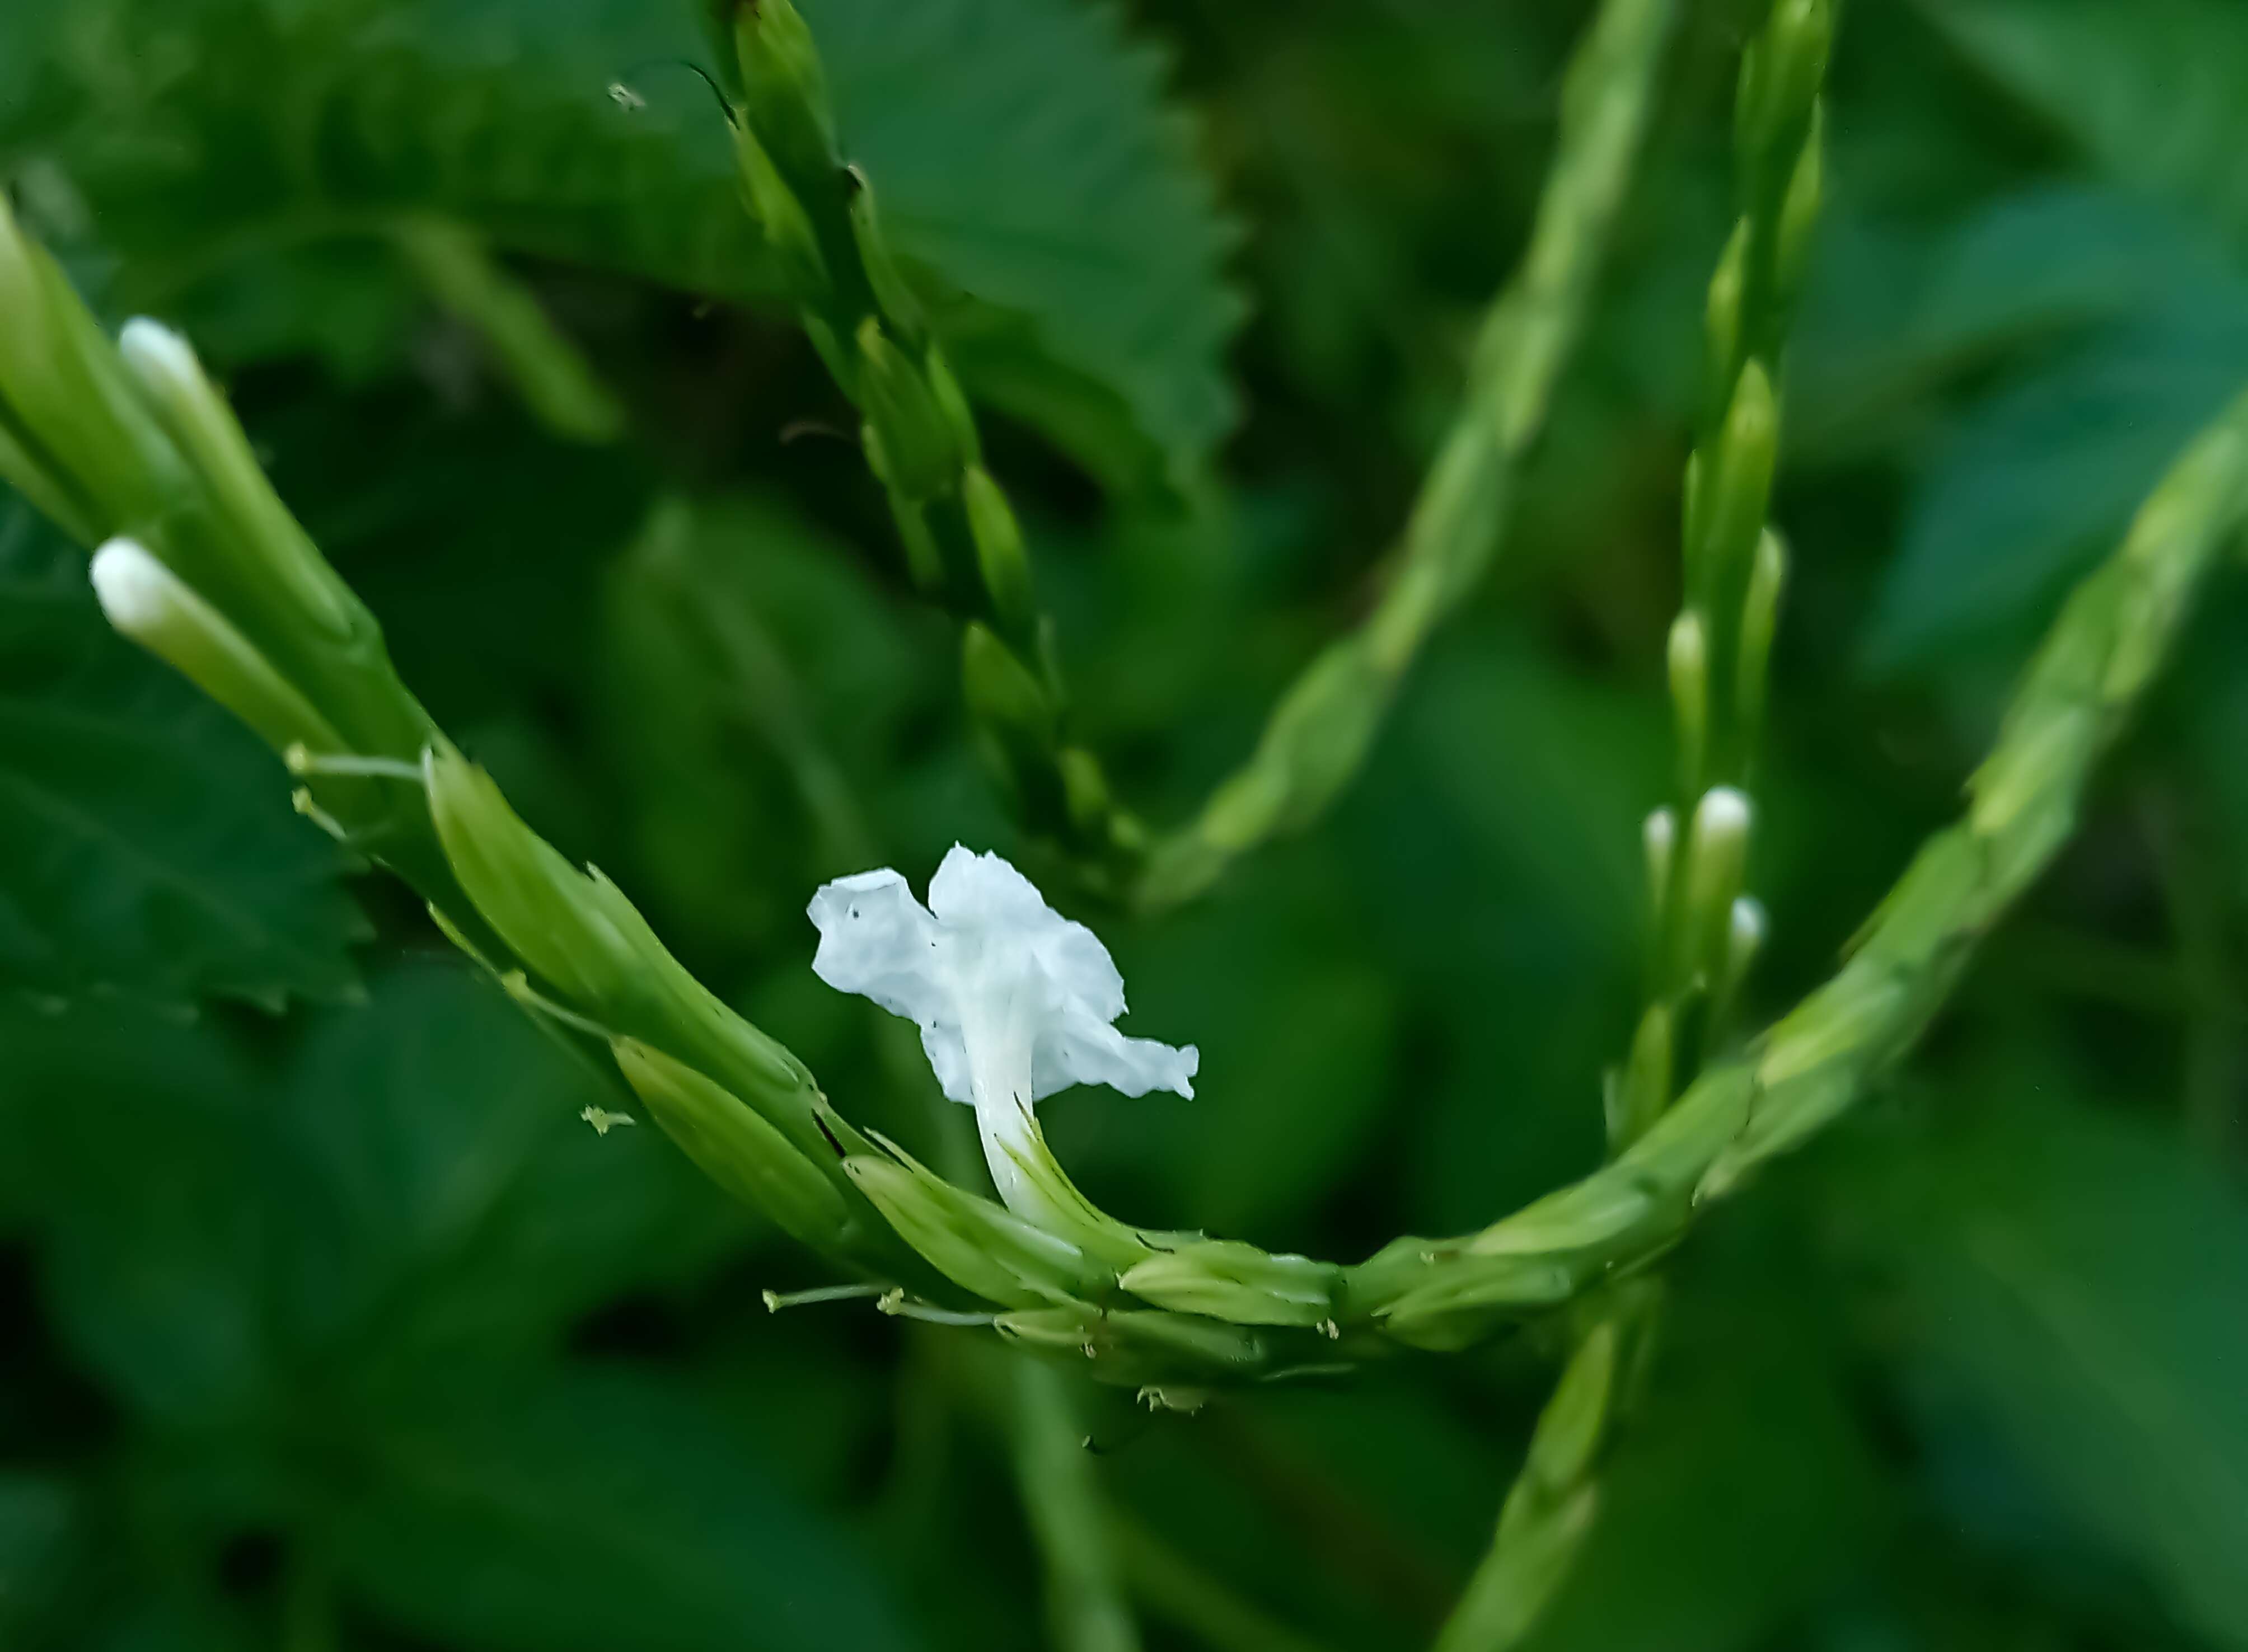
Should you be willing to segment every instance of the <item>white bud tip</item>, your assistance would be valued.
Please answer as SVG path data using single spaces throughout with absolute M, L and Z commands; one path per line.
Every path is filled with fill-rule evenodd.
M 1733 901 L 1730 913 L 1730 950 L 1736 959 L 1744 961 L 1759 950 L 1768 932 L 1768 918 L 1761 904 L 1752 897 L 1742 896 Z
M 1683 667 L 1690 665 L 1698 668 L 1706 653 L 1706 641 L 1703 625 L 1697 613 L 1689 611 L 1681 613 L 1674 622 L 1669 636 L 1669 652 L 1674 665 Z
M 1642 829 L 1645 850 L 1651 860 L 1667 861 L 1675 843 L 1676 829 L 1676 817 L 1670 809 L 1664 807 L 1653 810 L 1646 818 Z
M 200 368 L 191 347 L 180 333 L 145 316 L 127 321 L 120 333 L 119 348 L 128 365 L 144 382 L 154 383 L 162 381 L 191 384 L 200 377 Z
M 91 581 L 106 617 L 115 629 L 128 634 L 138 634 L 156 625 L 176 605 L 177 577 L 138 542 L 119 536 L 106 543 L 94 553 L 90 568 Z
M 1703 795 L 1696 809 L 1695 829 L 1697 838 L 1705 842 L 1717 836 L 1745 835 L 1750 827 L 1752 809 L 1747 795 L 1737 787 L 1722 786 L 1712 788 Z

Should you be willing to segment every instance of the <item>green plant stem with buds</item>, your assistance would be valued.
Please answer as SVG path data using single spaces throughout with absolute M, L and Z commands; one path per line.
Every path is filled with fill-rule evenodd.
M 1682 550 L 1685 598 L 1667 648 L 1678 754 L 1677 791 L 1646 823 L 1650 915 L 1646 995 L 1628 1055 L 1606 1080 L 1609 1151 L 1623 1153 L 1660 1118 L 1719 1041 L 1763 932 L 1761 908 L 1742 893 L 1753 808 L 1750 786 L 1787 553 L 1765 518 L 1778 450 L 1780 355 L 1819 202 L 1821 136 L 1820 89 L 1834 25 L 1831 0 L 1779 0 L 1744 55 L 1734 126 L 1740 213 L 1710 288 L 1707 313 L 1711 411 L 1688 466 Z M 1505 1500 L 1494 1539 L 1436 1643 L 1440 1652 L 1491 1652 L 1521 1642 L 1566 1580 L 1595 1521 L 1604 1451 L 1635 1386 L 1627 1377 L 1652 1361 L 1662 1301 L 1658 1281 L 1645 1275 L 1599 1295 L 1532 1436 L 1525 1464 Z
M 1143 908 L 1174 906 L 1206 891 L 1237 857 L 1278 835 L 1302 829 L 1325 811 L 1361 766 L 1402 678 L 1429 634 L 1475 590 L 1499 547 L 1522 467 L 1543 425 L 1562 369 L 1574 345 L 1627 192 L 1676 9 L 1674 0 L 1606 0 L 1565 73 L 1557 148 L 1520 265 L 1483 321 L 1470 358 L 1466 393 L 1408 515 L 1387 586 L 1365 622 L 1326 648 L 1281 697 L 1251 759 L 1219 786 L 1195 819 L 1156 842 L 1134 896 Z
M 1326 648 L 1282 696 L 1252 756 L 1185 826 L 1156 838 L 1115 802 L 1093 753 L 1072 740 L 1051 620 L 1038 610 L 1021 533 L 999 484 L 983 466 L 973 415 L 883 237 L 869 181 L 840 153 L 812 36 L 787 0 L 715 1 L 740 98 L 736 143 L 750 206 L 778 252 L 809 337 L 861 414 L 864 452 L 886 489 L 914 577 L 963 620 L 963 686 L 987 751 L 1027 826 L 1068 850 L 1092 886 L 1141 910 L 1173 906 L 1204 892 L 1240 855 L 1319 816 L 1360 768 L 1403 675 L 1429 633 L 1474 590 L 1498 546 L 1518 479 L 1579 331 L 1628 186 L 1676 9 L 1676 0 L 1607 0 L 1566 75 L 1558 150 L 1519 270 L 1486 316 L 1473 351 L 1464 401 L 1413 509 L 1384 595 L 1360 628 Z
M 1054 1645 L 1063 1652 L 1137 1652 L 1141 1641 L 1123 1595 L 1123 1578 L 1105 1498 L 1095 1478 L 1095 1462 L 1073 1423 L 1061 1373 L 1042 1362 L 1011 1354 L 1005 1356 L 1012 1388 L 1009 1426 L 1018 1492 L 1046 1565 L 1048 1615 Z
M 1051 618 L 1039 609 L 1023 534 L 1004 490 L 984 464 L 976 418 L 883 232 L 872 182 L 840 153 L 819 58 L 808 27 L 789 0 L 714 0 L 711 10 L 736 108 L 734 145 L 749 208 L 763 229 L 808 338 L 860 417 L 861 450 L 887 496 L 912 579 L 961 621 L 963 690 L 987 756 L 1029 830 L 1061 845 L 1095 888 L 1121 893 L 1145 846 L 1144 829 L 1114 801 L 1096 757 L 1073 737 Z
M 2248 399 L 2231 408 L 2172 468 L 2109 561 L 2081 584 L 2032 664 L 1959 823 L 1929 841 L 1876 913 L 1840 974 L 1738 1053 L 1717 1061 L 1605 1167 L 1479 1232 L 1445 1240 L 1403 1238 L 1354 1268 L 1123 1227 L 1093 1212 L 1067 1235 L 1044 1230 L 917 1167 L 844 1121 L 793 1055 L 694 982 L 607 878 L 570 865 L 517 820 L 490 781 L 458 755 L 396 681 L 377 631 L 248 462 L 246 440 L 199 370 L 141 344 L 131 370 L 43 256 L 0 215 L 0 387 L 9 478 L 32 497 L 57 499 L 86 537 L 131 527 L 165 581 L 113 617 L 294 759 L 310 805 L 350 843 L 415 883 L 449 931 L 563 1035 L 608 1047 L 654 1118 L 711 1175 L 844 1268 L 899 1288 L 895 1304 L 984 1305 L 1000 1332 L 1114 1385 L 1188 1390 L 1332 1369 L 1399 1349 L 1462 1348 L 1640 1270 L 1679 1240 L 1700 1209 L 1848 1109 L 1926 1026 L 1979 939 L 2069 836 L 2091 768 L 2164 659 L 2197 582 L 2248 515 Z

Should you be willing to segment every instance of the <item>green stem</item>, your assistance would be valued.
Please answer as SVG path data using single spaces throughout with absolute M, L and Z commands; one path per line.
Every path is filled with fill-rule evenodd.
M 524 284 L 503 267 L 475 233 L 447 221 L 418 217 L 396 225 L 390 235 L 403 260 L 441 305 L 476 331 L 534 415 L 557 436 L 594 446 L 616 440 L 626 427 L 625 413 L 572 341 L 558 329 Z
M 1059 1652 L 1138 1652 L 1140 1638 L 1123 1594 L 1121 1571 L 1112 1538 L 1112 1520 L 1095 1473 L 1096 1465 L 1072 1416 L 1061 1374 L 1046 1364 L 1020 1355 L 1004 1355 L 1009 1383 L 1007 1431 L 1021 1498 L 1046 1567 L 1047 1614 Z
M 1472 593 L 1500 545 L 1522 466 L 1540 429 L 1562 369 L 1578 337 L 1629 181 L 1676 9 L 1676 0 L 1607 0 L 1567 69 L 1557 149 L 1521 264 L 1485 317 L 1473 355 L 1464 402 L 1429 473 L 1405 528 L 1393 577 L 1360 630 L 1328 645 L 1281 697 L 1251 759 L 1217 788 L 1196 819 L 1157 841 L 1131 897 L 1143 909 L 1173 907 L 1205 891 L 1236 859 L 1274 836 L 1302 828 L 1323 812 L 1361 767 L 1401 679 L 1430 632 Z
M 1710 283 L 1706 315 L 1712 412 L 1687 468 L 1683 530 L 1684 602 L 1669 637 L 1668 666 L 1676 715 L 1681 783 L 1670 807 L 1648 823 L 1650 959 L 1647 993 L 1628 1056 L 1608 1077 L 1608 1150 L 1621 1155 L 1657 1123 L 1726 1034 L 1725 1021 L 1761 935 L 1760 908 L 1742 898 L 1752 809 L 1748 795 L 1787 553 L 1766 522 L 1779 442 L 1778 370 L 1804 242 L 1817 206 L 1820 120 L 1819 97 L 1833 25 L 1826 0 L 1779 0 L 1744 54 L 1735 133 L 1741 214 Z M 1619 1369 L 1650 1359 L 1659 1293 L 1649 1278 L 1612 1291 L 1591 1323 L 1578 1325 L 1569 1362 L 1533 1432 L 1527 1464 L 1505 1498 L 1492 1544 L 1436 1642 L 1438 1652 L 1494 1652 L 1525 1639 L 1565 1583 L 1594 1524 L 1603 1453 L 1625 1387 Z
M 1112 1520 L 1112 1533 L 1131 1592 L 1149 1611 L 1186 1630 L 1216 1652 L 1325 1652 L 1321 1645 L 1283 1623 L 1223 1584 L 1141 1523 L 1120 1514 Z

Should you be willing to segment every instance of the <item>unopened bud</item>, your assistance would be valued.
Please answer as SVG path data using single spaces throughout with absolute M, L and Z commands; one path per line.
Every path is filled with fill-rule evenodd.
M 1089 834 L 1116 824 L 1114 799 L 1097 756 L 1082 747 L 1068 747 L 1059 752 L 1056 759 L 1069 820 L 1081 832 Z
M 101 538 L 100 516 L 79 494 L 74 479 L 52 468 L 44 456 L 37 456 L 23 435 L 13 429 L 4 396 L 0 394 L 0 480 L 16 489 L 37 509 L 81 545 Z
M 1683 475 L 1681 510 L 1681 556 L 1690 584 L 1694 574 L 1699 550 L 1707 535 L 1708 476 L 1703 452 L 1698 447 L 1688 455 Z
M 1614 1109 L 1608 1121 L 1610 1151 L 1620 1151 L 1644 1133 L 1671 1103 L 1675 1067 L 1673 1015 L 1668 1005 L 1657 1003 L 1649 1006 L 1636 1028 L 1625 1067 L 1614 1087 Z
M 423 778 L 433 823 L 451 870 L 480 917 L 514 954 L 572 1000 L 568 1007 L 613 1034 L 664 1047 L 757 1111 L 803 1154 L 819 1163 L 853 1150 L 862 1138 L 840 1118 L 816 1119 L 817 1089 L 807 1068 L 789 1051 L 730 1009 L 674 959 L 624 892 L 596 868 L 575 868 L 517 817 L 490 776 L 440 739 L 423 754 Z
M 810 29 L 790 0 L 758 0 L 741 7 L 736 16 L 735 36 L 744 90 L 744 117 L 757 129 L 785 174 L 803 181 L 833 167 L 833 143 L 828 98 L 819 58 Z
M 1055 738 L 1055 709 L 1044 686 L 1008 645 L 980 622 L 970 622 L 963 630 L 963 678 L 964 695 L 972 713 L 1016 743 L 1027 743 L 1039 749 L 1051 745 Z
M 1766 938 L 1770 923 L 1763 905 L 1754 897 L 1744 895 L 1733 902 L 1730 915 L 1726 964 L 1728 978 L 1736 986 L 1751 968 Z
M 1736 141 L 1752 163 L 1768 164 L 1797 141 L 1825 73 L 1833 31 L 1833 0 L 1778 0 L 1765 25 L 1744 51 L 1736 113 Z
M 1751 738 L 1760 727 L 1767 697 L 1771 652 L 1786 578 L 1788 558 L 1784 543 L 1775 531 L 1767 527 L 1759 536 L 1744 597 L 1739 632 L 1735 694 L 1737 713 Z
M 20 458 L 7 461 L 10 474 L 30 479 L 24 491 L 84 543 L 161 514 L 176 481 L 176 458 L 119 365 L 113 347 L 51 257 L 25 234 L 0 190 L 0 424 Z
M 1683 897 L 1685 906 L 1679 933 L 1690 950 L 1679 962 L 1682 980 L 1702 975 L 1713 986 L 1723 961 L 1733 903 L 1744 882 L 1752 811 L 1748 796 L 1737 788 L 1721 785 L 1704 793 L 1696 806 L 1690 829 Z
M 1703 539 L 1689 557 L 1689 589 L 1702 597 L 1724 590 L 1727 575 L 1751 549 L 1767 509 L 1776 463 L 1779 413 L 1770 377 L 1761 361 L 1752 358 L 1744 365 L 1719 431 L 1710 479 Z
M 1035 1225 L 993 1201 L 956 1188 L 885 1142 L 888 1154 L 855 1154 L 844 1162 L 844 1171 L 908 1246 L 953 1282 L 990 1301 L 1010 1307 L 1023 1307 L 1113 1294 L 1116 1274 L 1066 1239 Z
M 919 299 L 901 270 L 884 233 L 877 212 L 874 188 L 861 169 L 854 166 L 846 169 L 851 226 L 860 263 L 883 319 L 903 338 L 917 339 L 926 336 L 927 317 Z
M 1782 202 L 1775 237 L 1773 281 L 1775 304 L 1789 304 L 1801 287 L 1822 202 L 1824 118 L 1823 103 L 1814 101 L 1810 122 Z
M 352 607 L 340 583 L 270 484 L 237 421 L 182 336 L 147 317 L 128 320 L 120 334 L 119 353 L 151 399 L 168 433 L 200 476 L 253 567 L 243 570 L 278 595 L 307 624 L 334 637 L 346 637 L 352 630 Z
M 1003 489 L 981 465 L 970 466 L 962 478 L 962 496 L 982 580 L 994 613 L 1003 627 L 1014 635 L 1025 636 L 1034 631 L 1037 613 L 1031 570 L 1020 528 Z
M 908 572 L 918 590 L 932 595 L 943 591 L 946 583 L 944 559 L 922 506 L 888 484 L 888 463 L 878 432 L 869 424 L 862 427 L 862 442 L 869 468 L 884 487 L 905 556 Z
M 1742 306 L 1747 283 L 1747 260 L 1751 240 L 1749 219 L 1739 218 L 1726 242 L 1710 283 L 1705 309 L 1705 324 L 1711 395 L 1721 394 L 1731 382 L 1735 365 L 1742 348 Z
M 764 1213 L 792 1238 L 823 1252 L 837 1248 L 849 1219 L 848 1210 L 833 1181 L 758 1113 L 702 1073 L 636 1040 L 620 1037 L 612 1043 L 617 1064 L 658 1125 L 702 1171 L 723 1190 Z
M 160 657 L 227 707 L 278 750 L 301 744 L 319 752 L 339 751 L 344 742 L 326 720 L 228 619 L 136 541 L 119 537 L 104 543 L 93 557 L 89 573 L 99 601 L 112 626 Z
M 867 422 L 879 435 L 887 485 L 915 502 L 933 498 L 955 485 L 963 459 L 949 421 L 937 403 L 919 366 L 889 338 L 878 318 L 868 315 L 860 324 L 856 337 L 860 360 L 857 379 L 860 405 Z
M 1666 905 L 1676 838 L 1676 816 L 1668 806 L 1651 810 L 1642 824 L 1642 843 L 1648 883 L 1649 908 L 1655 925 L 1659 930 Z
M 801 304 L 817 300 L 827 295 L 831 283 L 826 260 L 806 209 L 748 121 L 739 121 L 733 129 L 736 160 L 750 213 L 780 265 L 784 287 Z
M 574 1008 L 597 1015 L 628 997 L 643 964 L 633 936 L 604 911 L 591 879 L 524 824 L 488 775 L 447 744 L 433 745 L 424 754 L 424 774 L 434 825 L 454 872 L 480 914 L 517 955 L 572 1000 Z
M 1709 1036 L 1713 1042 L 1724 1035 L 1755 959 L 1765 940 L 1768 922 L 1763 905 L 1751 896 L 1737 897 L 1731 905 L 1717 985 L 1713 995 L 1709 1024 Z
M 949 422 L 965 465 L 981 465 L 980 437 L 971 406 L 941 349 L 931 344 L 925 354 L 923 362 L 929 389 Z
M 1707 631 L 1699 614 L 1689 608 L 1677 615 L 1669 632 L 1667 651 L 1668 674 L 1676 724 L 1680 762 L 1689 789 L 1700 783 L 1707 758 L 1710 726 L 1710 679 Z
M 1121 1278 L 1124 1288 L 1163 1308 L 1204 1314 L 1237 1323 L 1319 1327 L 1333 1321 L 1342 1275 L 1338 1266 L 1300 1256 L 1269 1253 L 1246 1245 L 1228 1241 L 1205 1241 L 1155 1255 L 1129 1269 Z

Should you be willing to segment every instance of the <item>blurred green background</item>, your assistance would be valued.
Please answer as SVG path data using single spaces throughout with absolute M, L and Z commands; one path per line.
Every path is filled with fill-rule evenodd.
M 577 1114 L 608 1094 L 460 963 L 411 903 L 291 813 L 284 773 L 246 733 L 101 626 L 75 552 L 12 498 L 0 508 L 0 1647 L 166 1649 L 1026 1649 L 1044 1643 L 1037 1560 L 991 1416 L 998 1379 L 981 1343 L 843 1304 L 766 1315 L 759 1293 L 826 1280 L 644 1127 L 594 1134 Z M 99 311 L 174 321 L 222 372 L 284 495 L 383 621 L 406 679 L 559 845 L 611 870 L 696 970 L 801 1054 L 853 1116 L 922 1143 L 936 1104 L 908 1031 L 814 980 L 804 902 L 826 877 L 893 864 L 919 884 L 955 839 L 1042 863 L 1014 837 L 965 737 L 949 625 L 911 595 L 846 407 L 785 315 L 744 215 L 688 0 L 9 0 L 0 10 L 0 171 Z M 1857 1116 L 1703 1225 L 1678 1255 L 1662 1359 L 1614 1461 L 1600 1526 L 1542 1649 L 2248 1648 L 2248 578 L 2225 574 L 2059 869 L 1997 936 L 1920 1056 Z M 804 0 L 833 72 L 845 135 L 945 323 L 1032 540 L 1090 740 L 1147 816 L 1177 820 L 1243 753 L 1290 673 L 1360 611 L 1457 390 L 1477 314 L 1521 247 L 1582 6 L 1511 0 Z M 1140 924 L 1084 905 L 1132 984 L 1131 1031 L 1202 1047 L 1197 1099 L 1062 1096 L 1046 1112 L 1061 1157 L 1112 1210 L 1353 1259 L 1394 1235 L 1477 1224 L 1598 1162 L 1600 1069 L 1622 1048 L 1636 982 L 1639 820 L 1666 787 L 1661 639 L 1676 604 L 1677 480 L 1697 410 L 1701 292 L 1725 224 L 1731 81 L 1750 7 L 1689 6 L 1617 249 L 1491 586 L 1432 649 L 1344 806 L 1182 914 Z M 1795 546 L 1754 879 L 1776 921 L 1752 993 L 1772 1014 L 1815 982 L 1972 767 L 2030 643 L 2171 453 L 2248 375 L 2248 8 L 2232 0 L 1861 0 L 1847 15 L 1831 85 L 1828 213 L 1790 363 L 1779 520 Z M 1275 1652 L 1422 1645 L 1480 1552 L 1551 1372 L 1539 1337 L 1100 1430 L 1150 1645 Z M 524 281 L 625 410 L 620 437 L 531 411 L 501 352 L 435 296 L 417 246 L 465 234 Z

